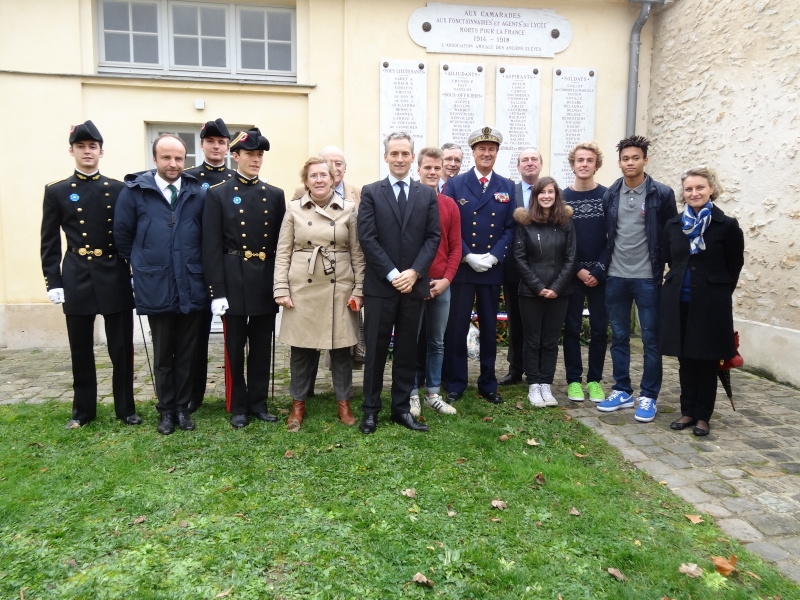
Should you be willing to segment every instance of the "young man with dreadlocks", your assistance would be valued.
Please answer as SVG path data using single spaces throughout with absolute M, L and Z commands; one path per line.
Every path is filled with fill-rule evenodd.
M 618 163 L 623 175 L 604 194 L 603 201 L 608 237 L 606 251 L 601 259 L 607 275 L 606 288 L 606 305 L 612 329 L 611 355 L 615 382 L 612 392 L 606 400 L 598 404 L 598 411 L 609 412 L 636 406 L 635 420 L 642 422 L 652 422 L 657 414 L 656 403 L 662 381 L 662 360 L 658 345 L 660 291 L 664 270 L 660 247 L 662 233 L 667 221 L 677 215 L 675 196 L 671 188 L 652 179 L 645 171 L 649 141 L 644 137 L 634 135 L 620 141 L 617 147 L 619 158 Z M 636 302 L 644 351 L 644 358 L 639 397 L 634 401 L 630 375 L 630 336 L 631 308 Z

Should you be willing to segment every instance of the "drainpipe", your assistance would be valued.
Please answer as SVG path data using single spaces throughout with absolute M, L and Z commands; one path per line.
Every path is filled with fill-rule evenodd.
M 629 68 L 626 121 L 626 138 L 635 134 L 637 100 L 638 88 L 639 53 L 641 42 L 641 32 L 650 14 L 651 10 L 653 4 L 663 4 L 665 0 L 629 0 L 629 2 L 638 3 L 642 5 L 637 19 L 632 28 L 629 45 Z

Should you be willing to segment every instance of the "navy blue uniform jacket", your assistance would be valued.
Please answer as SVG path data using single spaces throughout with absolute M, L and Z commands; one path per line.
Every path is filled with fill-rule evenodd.
M 462 255 L 491 253 L 499 262 L 483 273 L 475 272 L 465 261 L 460 265 L 453 282 L 459 283 L 492 284 L 501 285 L 503 281 L 503 265 L 512 248 L 515 228 L 513 213 L 517 206 L 515 183 L 493 171 L 485 193 L 473 169 L 452 178 L 446 183 L 446 194 L 455 200 L 460 210 L 461 221 Z

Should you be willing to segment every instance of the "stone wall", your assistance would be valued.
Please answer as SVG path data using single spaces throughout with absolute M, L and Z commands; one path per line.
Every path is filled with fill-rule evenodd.
M 647 134 L 653 141 L 649 173 L 679 191 L 682 170 L 703 163 L 716 168 L 727 190 L 718 203 L 727 214 L 737 217 L 745 233 L 745 265 L 734 300 L 736 321 L 753 334 L 742 340 L 742 353 L 751 365 L 769 371 L 780 379 L 800 385 L 800 369 L 794 368 L 800 351 L 800 156 L 800 3 L 796 0 L 673 0 L 653 15 L 654 36 Z M 782 341 L 788 337 L 794 340 L 788 349 Z

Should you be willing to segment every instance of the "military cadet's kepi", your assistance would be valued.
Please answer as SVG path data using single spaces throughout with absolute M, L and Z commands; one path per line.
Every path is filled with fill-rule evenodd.
M 200 138 L 202 139 L 208 137 L 222 137 L 230 139 L 230 134 L 226 125 L 222 119 L 215 119 L 217 120 L 205 122 L 202 127 L 200 133 Z
M 253 128 L 246 131 L 241 131 L 236 134 L 230 145 L 230 151 L 235 152 L 241 150 L 258 150 L 269 151 L 270 144 L 267 138 L 263 136 L 258 128 Z
M 97 141 L 102 147 L 103 139 L 99 131 L 90 119 L 85 122 L 85 123 L 72 126 L 70 131 L 69 144 L 72 145 L 79 142 L 88 141 Z
M 502 144 L 503 136 L 500 131 L 492 127 L 486 126 L 471 133 L 468 139 L 468 144 L 472 147 L 481 142 L 493 142 L 499 145 Z

